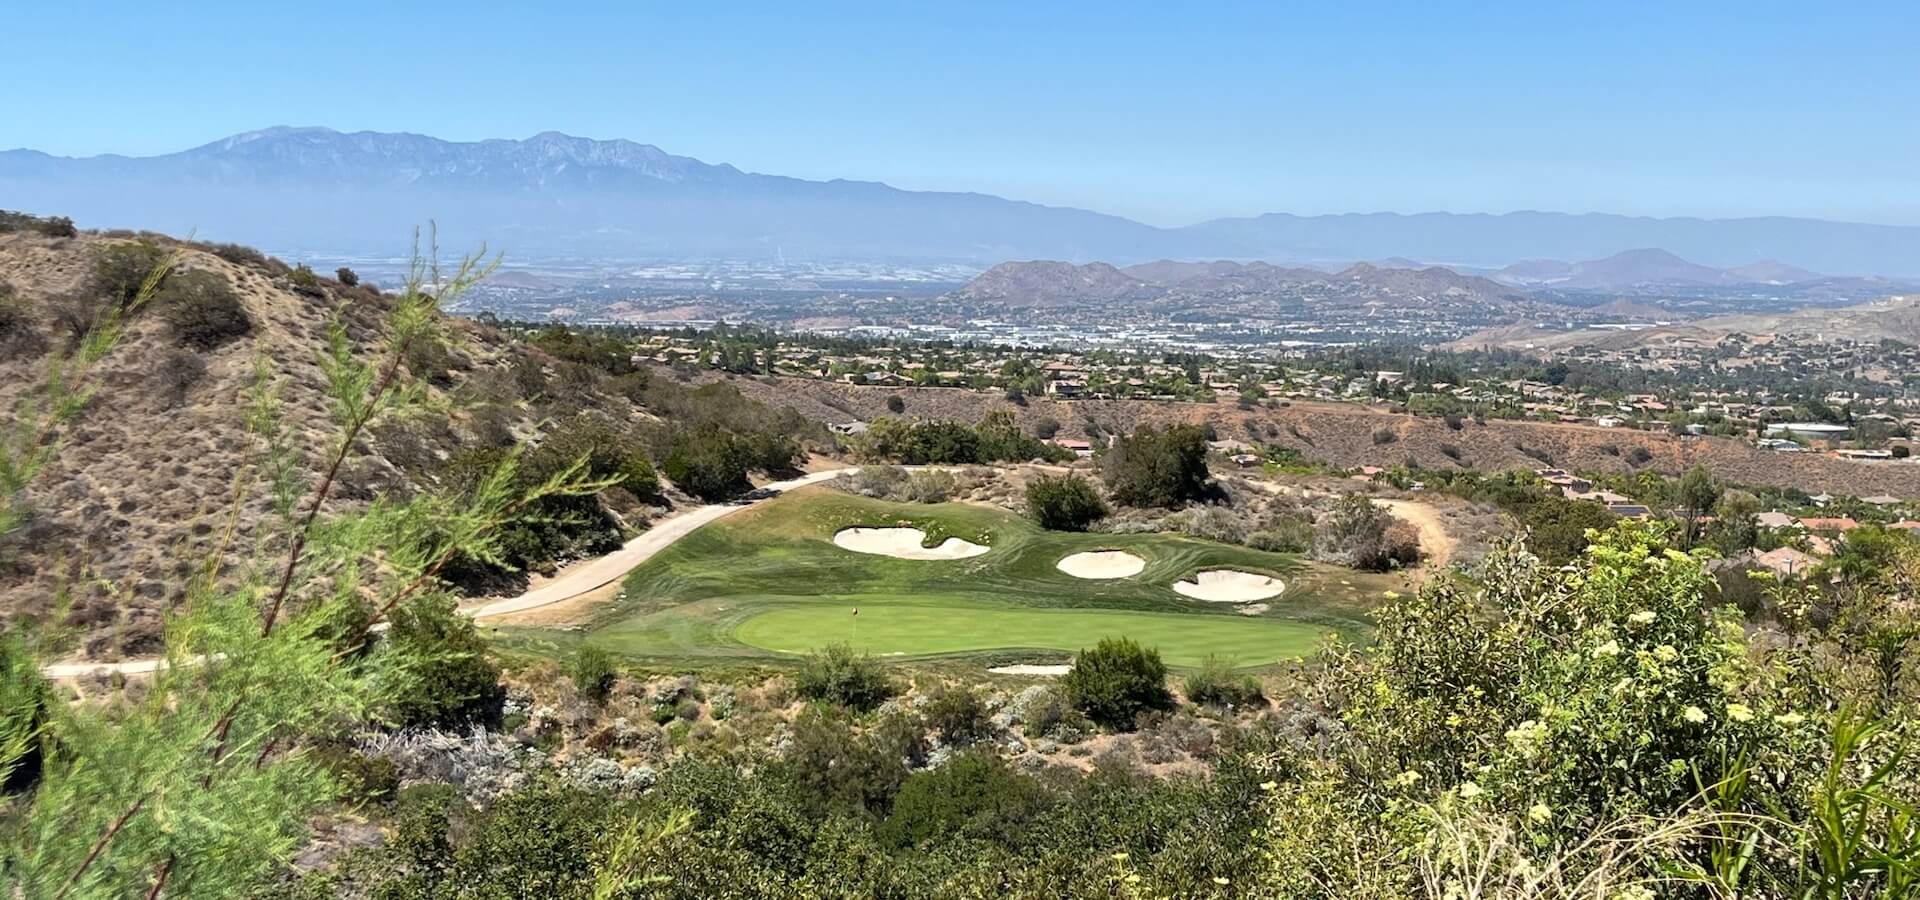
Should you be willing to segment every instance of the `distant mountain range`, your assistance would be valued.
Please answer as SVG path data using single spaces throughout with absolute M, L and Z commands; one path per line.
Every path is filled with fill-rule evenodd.
M 1556 283 L 1573 288 L 1608 276 L 1520 260 L 1597 260 L 1649 247 L 1760 282 L 1797 279 L 1807 268 L 1830 273 L 1920 276 L 1920 227 L 1857 224 L 1779 217 L 1714 220 L 1561 213 L 1264 215 L 1166 229 L 1086 210 L 1045 206 L 976 193 L 905 191 L 875 182 L 807 180 L 744 172 L 628 141 L 598 141 L 549 132 L 523 140 L 450 142 L 420 135 L 275 127 L 160 156 L 66 158 L 24 149 L 0 152 L 0 207 L 70 215 L 86 226 L 151 228 L 290 249 L 392 253 L 412 226 L 434 218 L 451 247 L 485 240 L 523 259 L 560 256 L 635 259 L 822 259 L 989 264 L 1008 259 L 1135 262 L 1159 259 L 1267 260 L 1292 266 L 1396 258 L 1376 268 L 1402 268 L 1416 260 L 1487 271 L 1514 285 Z M 1704 278 L 1704 273 L 1674 268 L 1659 277 Z M 1756 260 L 1787 260 L 1742 274 Z
M 1724 269 L 1701 265 L 1660 249 L 1635 249 L 1597 260 L 1571 263 L 1557 260 L 1528 260 L 1505 267 L 1489 275 L 1493 280 L 1515 286 L 1602 290 L 1612 290 L 1651 285 L 1783 285 L 1819 281 L 1828 276 L 1783 263 L 1767 260 Z

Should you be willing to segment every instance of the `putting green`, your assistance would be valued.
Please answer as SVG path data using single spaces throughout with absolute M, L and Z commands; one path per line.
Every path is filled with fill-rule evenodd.
M 1194 665 L 1211 652 L 1250 665 L 1307 654 L 1329 631 L 1357 637 L 1365 634 L 1364 613 L 1397 581 L 1301 561 L 1294 557 L 1170 534 L 1107 535 L 1048 532 L 1007 511 L 971 504 L 913 504 L 884 502 L 817 487 L 788 493 L 695 530 L 628 573 L 619 599 L 601 609 L 580 639 L 626 656 L 685 664 L 689 659 L 775 660 L 844 639 L 877 654 L 949 657 L 998 651 L 1074 652 L 1108 636 L 1123 635 L 1159 649 L 1173 665 Z M 955 536 L 990 548 L 982 555 L 959 559 L 921 560 L 852 552 L 833 543 L 835 533 L 852 526 L 920 528 L 936 541 Z M 1182 597 L 1171 585 L 1198 572 L 1227 568 L 1283 578 L 1286 591 L 1249 611 Z M 1062 573 L 1056 563 L 1070 553 L 1121 550 L 1144 559 L 1146 568 L 1131 577 L 1089 580 Z
M 1170 666 L 1197 666 L 1210 654 L 1252 666 L 1310 653 L 1323 631 L 1286 620 L 1108 610 L 959 608 L 896 606 L 862 607 L 856 617 L 849 610 L 798 606 L 773 609 L 751 617 L 735 628 L 735 636 L 746 644 L 787 653 L 807 652 L 840 641 L 876 655 L 933 655 L 1019 648 L 1073 652 L 1090 646 L 1105 637 L 1128 637 L 1157 648 Z

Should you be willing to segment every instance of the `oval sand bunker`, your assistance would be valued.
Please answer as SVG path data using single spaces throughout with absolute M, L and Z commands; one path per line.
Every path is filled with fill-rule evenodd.
M 1234 570 L 1219 569 L 1198 572 L 1190 579 L 1177 582 L 1172 586 L 1175 591 L 1190 598 L 1211 602 L 1244 603 L 1270 598 L 1283 592 L 1284 584 L 1281 580 L 1264 575 Z
M 1134 576 L 1143 571 L 1147 562 L 1137 555 L 1122 551 L 1105 550 L 1074 553 L 1060 559 L 1056 565 L 1059 570 L 1071 576 L 1086 579 L 1114 579 Z
M 920 529 L 908 527 L 855 527 L 841 530 L 834 535 L 833 542 L 840 547 L 851 551 L 914 560 L 953 560 L 977 556 L 988 552 L 988 547 L 958 538 L 951 537 L 933 547 L 923 546 L 927 535 Z

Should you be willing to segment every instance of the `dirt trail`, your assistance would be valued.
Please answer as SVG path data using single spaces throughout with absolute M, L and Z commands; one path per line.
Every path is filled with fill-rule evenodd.
M 1444 567 L 1451 561 L 1458 542 L 1446 529 L 1443 516 L 1438 509 L 1430 504 L 1419 501 L 1399 499 L 1374 499 L 1375 504 L 1386 508 L 1394 515 L 1412 525 L 1418 534 L 1422 553 L 1422 564 L 1436 568 Z

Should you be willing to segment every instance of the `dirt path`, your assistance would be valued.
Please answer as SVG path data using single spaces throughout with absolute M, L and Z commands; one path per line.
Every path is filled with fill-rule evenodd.
M 1418 535 L 1422 552 L 1422 564 L 1436 568 L 1443 567 L 1450 562 L 1457 546 L 1457 541 L 1446 529 L 1443 516 L 1435 506 L 1419 501 L 1395 499 L 1373 499 L 1374 504 L 1387 508 L 1393 515 L 1413 525 Z

